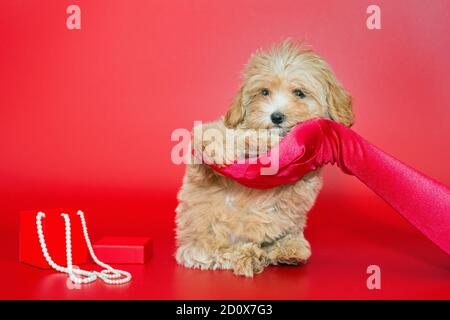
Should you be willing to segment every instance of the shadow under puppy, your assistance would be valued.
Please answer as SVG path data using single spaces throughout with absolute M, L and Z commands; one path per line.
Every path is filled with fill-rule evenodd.
M 178 196 L 179 204 L 176 210 L 176 238 L 177 242 L 176 259 L 178 263 L 190 268 L 211 269 L 230 269 L 236 274 L 250 277 L 261 272 L 267 265 L 289 264 L 296 265 L 305 263 L 311 255 L 310 245 L 303 235 L 308 212 L 314 203 L 322 184 L 320 170 L 310 173 L 295 183 L 266 190 L 250 189 L 216 173 L 205 164 L 189 164 Z M 251 57 L 243 72 L 243 82 L 224 118 L 203 126 L 203 132 L 212 128 L 221 132 L 225 138 L 230 128 L 244 132 L 250 129 L 277 129 L 281 137 L 300 122 L 317 117 L 326 117 L 350 127 L 353 122 L 351 98 L 336 78 L 328 64 L 317 54 L 299 44 L 289 40 L 264 51 L 257 51 Z M 225 148 L 225 139 L 207 139 L 201 134 L 194 138 L 194 148 L 203 152 L 210 161 L 221 165 L 226 160 L 234 160 L 239 157 L 237 153 L 216 152 Z M 245 142 L 258 141 L 259 135 Z M 268 141 L 270 148 L 276 142 Z M 244 149 L 246 144 L 237 148 Z

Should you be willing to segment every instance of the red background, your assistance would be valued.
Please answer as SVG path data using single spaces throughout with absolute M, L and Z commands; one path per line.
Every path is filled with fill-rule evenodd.
M 0 289 L 0 298 L 362 298 L 450 298 L 450 259 L 408 224 L 357 180 L 330 167 L 325 169 L 325 186 L 311 215 L 307 234 L 313 246 L 313 255 L 309 264 L 302 268 L 272 267 L 252 280 L 235 277 L 228 272 L 188 270 L 175 265 L 172 257 L 175 198 L 185 167 L 172 165 L 170 133 L 176 128 L 190 128 L 195 120 L 209 121 L 222 115 L 239 84 L 239 73 L 251 53 L 256 49 L 287 38 L 304 39 L 329 61 L 341 81 L 354 98 L 356 117 L 355 130 L 368 140 L 412 166 L 448 185 L 450 178 L 450 154 L 448 147 L 450 108 L 450 58 L 450 4 L 447 0 L 419 1 L 375 1 L 382 9 L 382 31 L 366 29 L 366 8 L 373 1 L 301 1 L 277 0 L 211 1 L 205 0 L 111 1 L 9 1 L 0 3 L 0 205 L 1 273 L 7 272 Z M 136 279 L 125 287 L 113 288 L 100 284 L 87 285 L 82 290 L 67 290 L 64 276 L 17 264 L 18 210 L 60 206 L 82 208 L 88 216 L 92 238 L 108 235 L 149 235 L 155 238 L 154 258 L 144 266 L 129 266 Z M 371 291 L 366 288 L 366 267 L 371 264 L 380 265 L 382 272 L 382 290 Z M 66 27 L 66 6 L 77 3 L 81 8 L 82 29 L 69 31 Z

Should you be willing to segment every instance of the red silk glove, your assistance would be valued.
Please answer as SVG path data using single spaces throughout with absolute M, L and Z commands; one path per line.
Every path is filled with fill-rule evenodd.
M 295 182 L 307 173 L 316 169 L 328 163 L 337 165 L 346 173 L 357 177 L 450 256 L 450 189 L 444 185 L 428 177 L 380 150 L 365 140 L 349 128 L 328 119 L 312 119 L 297 126 L 275 147 L 266 155 L 261 156 L 257 159 L 247 159 L 246 163 L 235 163 L 222 167 L 211 165 L 214 170 L 248 187 L 262 189 L 266 189 Z M 271 175 L 262 175 L 260 169 L 270 167 L 270 153 L 279 153 L 278 173 Z

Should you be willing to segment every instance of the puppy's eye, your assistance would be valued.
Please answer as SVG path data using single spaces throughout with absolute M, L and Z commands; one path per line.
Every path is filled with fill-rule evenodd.
M 269 96 L 270 93 L 269 90 L 264 88 L 264 89 L 261 90 L 261 95 L 265 96 Z
M 299 96 L 297 97 L 304 98 L 305 96 L 305 95 L 301 89 L 295 89 L 293 93 L 295 94 L 293 95 Z

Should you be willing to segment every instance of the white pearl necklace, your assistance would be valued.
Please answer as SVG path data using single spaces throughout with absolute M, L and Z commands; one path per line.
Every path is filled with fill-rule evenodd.
M 79 210 L 77 214 L 80 218 L 84 237 L 90 254 L 94 262 L 105 269 L 98 271 L 89 271 L 73 268 L 72 259 L 71 230 L 69 214 L 63 213 L 61 215 L 65 221 L 66 249 L 66 253 L 67 267 L 60 266 L 54 262 L 49 253 L 46 245 L 42 225 L 42 218 L 45 218 L 45 213 L 39 211 L 36 216 L 36 221 L 37 231 L 42 252 L 44 257 L 49 265 L 58 272 L 67 273 L 71 281 L 75 283 L 81 284 L 93 282 L 98 278 L 109 284 L 123 284 L 130 281 L 132 277 L 130 273 L 122 270 L 115 269 L 107 264 L 100 261 L 95 255 L 88 233 L 83 211 Z

